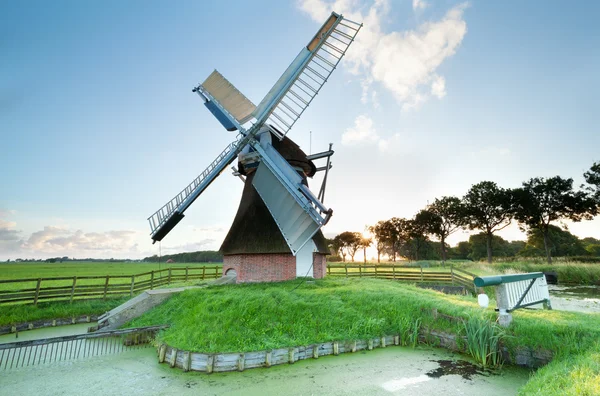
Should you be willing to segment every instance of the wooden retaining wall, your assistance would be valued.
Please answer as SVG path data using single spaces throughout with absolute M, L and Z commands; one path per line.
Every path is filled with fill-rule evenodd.
M 353 341 L 335 341 L 287 348 L 241 353 L 215 353 L 211 354 L 179 350 L 163 343 L 158 348 L 158 363 L 167 363 L 172 368 L 176 367 L 188 371 L 197 371 L 206 373 L 240 371 L 253 368 L 268 367 L 283 364 L 292 364 L 298 360 L 315 359 L 324 356 L 346 353 L 354 353 L 358 351 L 401 345 L 401 335 L 389 335 L 370 339 Z M 504 361 L 509 364 L 532 368 L 539 368 L 549 363 L 555 355 L 552 351 L 539 348 L 518 347 L 513 352 L 505 346 L 501 346 L 501 351 Z M 437 331 L 426 328 L 420 328 L 418 338 L 420 343 L 442 348 L 466 354 L 466 337 L 444 332 Z M 439 313 L 434 308 L 433 317 L 440 316 L 453 321 L 461 321 L 461 319 Z
M 159 363 L 166 363 L 173 367 L 177 367 L 187 371 L 197 371 L 209 373 L 217 372 L 240 371 L 253 368 L 266 367 L 283 364 L 291 364 L 299 360 L 314 359 L 329 355 L 338 355 L 342 353 L 350 353 L 362 350 L 370 350 L 377 348 L 400 344 L 400 336 L 386 336 L 367 340 L 351 341 L 336 341 L 289 348 L 284 348 L 262 351 L 240 353 L 206 354 L 179 350 L 163 343 L 159 348 Z
M 71 301 L 83 299 L 105 299 L 109 297 L 131 296 L 142 291 L 155 288 L 173 283 L 194 280 L 216 279 L 221 277 L 221 266 L 211 266 L 176 268 L 170 268 L 131 275 L 84 276 L 40 278 L 0 280 L 0 304 L 15 303 L 20 303 L 37 305 L 38 301 Z

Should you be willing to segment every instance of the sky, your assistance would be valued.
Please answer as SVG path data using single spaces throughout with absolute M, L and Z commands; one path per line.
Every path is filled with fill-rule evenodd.
M 323 230 L 327 237 L 343 231 L 364 231 L 365 226 L 393 217 L 411 217 L 437 197 L 448 195 L 462 196 L 474 184 L 487 179 L 509 189 L 532 177 L 571 176 L 577 186 L 583 182 L 582 174 L 600 157 L 600 74 L 600 24 L 600 2 L 530 1 L 375 0 L 223 1 L 127 1 L 82 2 L 60 1 L 0 2 L 0 259 L 63 257 L 140 258 L 155 254 L 218 249 L 235 215 L 244 184 L 226 171 L 186 211 L 184 220 L 159 244 L 152 245 L 147 218 L 188 184 L 235 138 L 235 133 L 225 131 L 191 90 L 216 68 L 257 104 L 333 10 L 364 25 L 339 67 L 288 135 L 307 152 L 325 151 L 331 142 L 335 151 L 324 203 L 335 213 Z M 567 226 L 577 236 L 600 238 L 599 218 Z M 523 239 L 524 235 L 515 224 L 499 233 L 508 240 Z M 451 245 L 469 237 L 465 231 L 450 237 Z M 308 183 L 317 192 L 321 182 L 317 176 Z

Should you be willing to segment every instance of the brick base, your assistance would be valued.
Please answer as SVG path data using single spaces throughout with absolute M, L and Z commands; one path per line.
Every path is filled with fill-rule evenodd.
M 240 254 L 236 255 L 228 255 L 224 256 L 223 265 L 223 275 L 225 275 L 231 270 L 235 271 L 237 275 L 237 283 L 256 282 L 273 282 L 289 280 L 296 278 L 296 258 L 291 254 Z M 313 253 L 313 277 L 317 279 L 323 278 L 326 272 L 326 258 L 325 254 Z

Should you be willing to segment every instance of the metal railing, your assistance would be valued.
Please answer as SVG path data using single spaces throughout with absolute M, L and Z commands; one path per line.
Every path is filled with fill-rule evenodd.
M 158 331 L 169 326 L 164 325 L 147 327 L 100 332 L 74 335 L 10 343 L 0 344 L 0 370 L 9 370 L 15 368 L 47 364 L 63 361 L 72 361 L 97 356 L 120 353 L 129 350 L 150 347 Z

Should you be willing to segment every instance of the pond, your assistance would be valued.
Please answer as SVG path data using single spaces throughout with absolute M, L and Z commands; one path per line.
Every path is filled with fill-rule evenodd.
M 566 285 L 549 285 L 550 296 L 553 309 L 571 311 L 590 313 L 600 313 L 600 286 Z
M 421 347 L 414 349 L 402 347 L 389 347 L 375 350 L 296 362 L 292 365 L 275 366 L 268 369 L 254 369 L 241 372 L 207 374 L 195 372 L 186 373 L 157 362 L 156 350 L 152 348 L 127 351 L 116 355 L 106 355 L 81 360 L 26 367 L 0 372 L 2 386 L 0 394 L 13 395 L 43 394 L 48 395 L 107 394 L 116 395 L 155 395 L 168 394 L 189 395 L 208 394 L 231 395 L 239 394 L 250 395 L 304 395 L 308 394 L 357 395 L 413 395 L 417 393 L 432 395 L 512 395 L 528 381 L 530 371 L 520 368 L 506 367 L 497 374 L 483 373 L 462 356 L 440 349 Z M 23 332 L 21 338 L 28 332 L 30 337 L 63 335 L 76 331 L 85 332 L 88 326 L 75 325 Z

